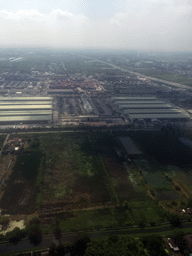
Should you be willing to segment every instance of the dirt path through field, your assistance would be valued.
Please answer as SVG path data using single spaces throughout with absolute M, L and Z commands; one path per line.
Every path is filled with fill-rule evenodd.
M 115 206 L 120 206 L 118 205 L 97 205 L 99 206 L 94 206 L 86 208 L 79 208 L 75 209 L 67 210 L 53 211 L 45 213 L 40 213 L 41 216 L 45 216 L 51 214 L 51 215 L 53 214 L 64 213 L 74 211 L 72 212 L 81 211 L 87 211 L 100 209 L 107 208 L 107 209 L 117 207 Z
M 2 153 L 3 149 L 7 142 L 9 138 L 10 134 L 7 134 L 7 136 L 4 142 L 0 152 L 0 156 Z
M 138 173 L 139 178 L 144 185 L 146 189 L 148 194 L 151 198 L 155 200 L 157 198 L 151 194 L 150 190 L 151 190 L 150 186 L 146 183 L 145 182 L 143 178 L 139 172 Z
M 14 154 L 14 156 L 9 154 L 9 155 L 4 156 L 0 164 L 0 190 L 1 188 L 0 193 L 0 199 L 1 199 L 4 193 L 4 187 L 5 187 L 8 180 L 12 172 L 12 169 L 15 162 L 16 157 Z
M 178 186 L 180 189 L 181 193 L 184 197 L 188 199 L 191 195 L 192 193 L 192 191 L 188 189 L 186 185 L 181 182 L 183 181 L 177 180 L 173 180 L 173 182 L 174 186 Z

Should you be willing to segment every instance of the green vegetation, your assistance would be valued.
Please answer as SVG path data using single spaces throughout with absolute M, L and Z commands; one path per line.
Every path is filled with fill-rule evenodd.
M 6 137 L 5 135 L 0 135 L 0 150 L 1 148 L 2 147 Z
M 18 71 L 22 73 L 30 73 L 32 68 L 34 67 L 34 63 L 28 60 L 26 61 L 19 61 L 21 62 L 14 63 L 13 68 L 14 71 Z
M 41 162 L 42 152 L 39 150 L 35 151 L 30 151 L 22 153 L 18 156 L 14 166 L 13 171 L 10 177 L 8 184 L 5 189 L 5 192 L 1 200 L 1 207 L 8 210 L 11 214 L 18 213 L 29 212 L 34 211 L 35 204 L 34 197 L 36 196 L 36 192 L 34 189 L 38 172 L 39 167 Z
M 115 69 L 106 64 L 94 61 L 86 61 L 83 57 L 82 59 L 78 58 L 79 59 L 70 60 L 70 62 L 65 62 L 65 66 L 67 70 L 66 72 L 69 74 L 82 73 L 84 73 L 88 75 L 102 74 L 105 75 L 121 75 L 125 73 L 118 69 Z
M 175 73 L 162 71 L 156 70 L 157 71 L 150 69 L 134 69 L 134 71 L 138 72 L 147 76 L 149 76 L 160 79 L 167 81 L 175 82 L 178 83 L 190 86 L 192 85 L 192 81 L 188 76 L 184 75 L 180 75 Z
M 118 132 L 113 134 L 109 132 L 92 132 L 58 133 L 30 135 L 22 135 L 21 138 L 26 140 L 28 145 L 18 157 L 15 163 L 14 169 L 1 202 L 2 206 L 7 208 L 9 212 L 19 213 L 22 212 L 31 213 L 35 210 L 39 210 L 39 216 L 41 220 L 41 227 L 44 234 L 52 232 L 53 226 L 57 225 L 62 232 L 66 231 L 85 230 L 101 228 L 138 225 L 142 227 L 150 224 L 152 226 L 168 219 L 165 208 L 176 213 L 187 204 L 186 200 L 183 196 L 184 191 L 188 191 L 182 187 L 180 183 L 174 180 L 178 175 L 178 171 L 171 166 L 160 164 L 154 156 L 149 154 L 147 145 L 157 140 L 158 136 L 162 138 L 166 138 L 167 134 L 172 141 L 177 140 L 177 133 L 169 131 L 151 132 L 121 132 L 121 136 L 130 136 L 144 154 L 136 157 L 131 163 L 127 161 L 126 153 L 116 154 L 122 150 L 122 146 L 116 138 L 119 136 Z M 10 207 L 12 201 L 14 209 Z M 153 201 L 152 197 L 158 199 Z M 183 201 L 183 206 L 179 201 Z M 164 205 L 164 209 L 159 205 Z
M 128 255 L 133 256 L 131 255 L 136 255 L 140 256 L 149 255 L 145 250 L 141 241 L 133 239 L 132 237 L 126 236 L 111 236 L 113 237 L 109 237 L 109 239 L 103 241 L 92 242 L 88 243 L 87 248 L 85 254 L 87 256 L 112 255 L 117 256 L 115 255 L 120 255 L 125 256 L 123 255 Z

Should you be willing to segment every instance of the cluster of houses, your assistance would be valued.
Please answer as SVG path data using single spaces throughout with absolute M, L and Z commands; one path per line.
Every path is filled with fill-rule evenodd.
M 16 154 L 18 153 L 22 146 L 22 139 L 18 138 L 13 138 L 15 139 L 10 140 L 9 146 L 7 150 L 6 149 L 6 154 Z
M 187 213 L 192 214 L 192 208 L 185 208 L 187 209 L 182 209 L 182 213 L 186 214 Z
M 187 249 L 191 252 L 192 252 L 192 234 L 188 234 L 184 236 L 184 239 L 186 242 Z M 179 252 L 179 248 L 175 242 L 174 239 L 170 238 L 168 238 L 166 239 L 170 248 L 175 252 Z

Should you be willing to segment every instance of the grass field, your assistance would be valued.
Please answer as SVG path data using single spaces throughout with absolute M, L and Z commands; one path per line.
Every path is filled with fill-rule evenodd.
M 2 147 L 6 137 L 6 135 L 0 135 L 0 150 L 1 148 Z
M 21 155 L 18 156 L 8 183 L 5 189 L 5 192 L 1 200 L 1 208 L 6 209 L 6 211 L 12 214 L 23 213 L 29 213 L 34 211 L 35 207 L 35 200 L 36 194 L 34 189 L 37 175 L 38 175 L 38 169 L 40 165 L 42 155 L 41 151 L 35 151 L 37 152 L 32 152 Z
M 41 136 L 41 146 L 44 150 L 46 155 L 45 160 L 46 163 L 44 168 L 42 192 L 43 196 L 43 205 L 50 203 L 65 202 L 67 209 L 72 208 L 87 207 L 98 203 L 102 203 L 110 200 L 110 195 L 107 188 L 107 178 L 102 169 L 102 163 L 100 158 L 94 153 L 87 134 L 81 133 L 77 134 L 62 134 L 46 136 Z
M 166 71 L 161 72 L 158 70 L 155 71 L 150 69 L 146 69 L 142 68 L 144 69 L 135 69 L 135 71 L 145 75 L 160 79 L 167 81 L 175 82 L 178 83 L 190 86 L 192 85 L 192 82 L 190 78 L 185 75 L 175 74 L 177 73 L 165 72 Z
M 149 189 L 144 182 L 154 191 L 156 199 L 163 200 L 176 200 L 177 193 L 174 189 L 171 182 L 167 177 L 172 177 L 173 170 L 158 164 L 145 154 L 130 163 L 126 162 L 126 157 L 120 156 L 117 153 L 121 146 L 115 136 L 109 132 L 60 133 L 59 132 L 48 134 L 24 135 L 19 136 L 26 141 L 26 146 L 24 150 L 17 158 L 12 175 L 5 190 L 4 196 L 1 201 L 1 208 L 6 209 L 8 213 L 28 213 L 39 210 L 45 232 L 50 230 L 54 224 L 58 222 L 63 231 L 68 231 L 94 228 L 99 227 L 114 227 L 121 226 L 138 225 L 139 223 L 150 224 L 150 222 L 160 222 L 166 219 L 165 212 L 158 203 L 149 196 Z M 137 147 L 141 146 L 136 141 Z

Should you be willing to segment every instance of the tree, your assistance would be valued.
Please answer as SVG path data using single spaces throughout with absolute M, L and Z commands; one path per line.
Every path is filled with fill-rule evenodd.
M 176 228 L 177 227 L 181 227 L 182 225 L 182 223 L 180 217 L 178 215 L 171 213 L 169 213 L 168 216 L 167 215 L 169 221 L 172 226 Z
M 177 244 L 177 245 L 179 248 L 181 253 L 185 253 L 184 252 L 186 248 L 187 250 L 186 241 L 184 238 L 184 234 L 183 230 L 178 229 L 180 228 L 175 228 L 177 229 L 174 229 L 173 234 L 173 236 L 172 236 L 174 240 L 175 244 Z
M 138 256 L 145 256 L 149 255 L 144 249 L 143 244 L 139 241 L 129 236 L 121 236 L 117 239 L 107 239 L 105 242 L 104 240 L 100 241 L 93 241 L 89 243 L 88 242 L 87 248 L 85 254 L 85 256 L 97 256 L 110 255 L 117 256 L 121 255 L 122 256 L 133 256 L 137 255 Z
M 62 236 L 60 228 L 57 226 L 56 226 L 53 231 L 56 241 L 57 239 L 61 245 L 61 240 Z
M 56 245 L 55 243 L 51 243 L 50 247 L 49 248 L 49 255 L 52 255 L 50 256 L 55 255 Z
M 163 247 L 163 243 L 162 238 L 158 235 L 150 235 L 152 236 L 148 236 L 141 238 L 142 242 L 149 253 L 150 256 L 165 256 L 167 255 Z
M 39 225 L 41 221 L 40 221 L 38 217 L 36 217 L 32 218 L 29 222 L 29 225 Z
M 19 229 L 21 228 L 16 227 L 11 231 L 6 234 L 6 235 L 10 243 L 15 245 L 18 244 L 18 243 L 21 239 L 23 236 L 23 232 Z
M 56 255 L 60 256 L 61 255 L 65 255 L 65 247 L 62 245 L 58 245 L 56 249 L 56 253 L 55 251 Z
M 74 239 L 74 240 L 71 253 L 72 256 L 77 256 L 84 255 L 87 247 L 87 245 L 90 241 L 90 240 L 89 236 L 85 233 L 86 234 L 77 235 Z
M 9 217 L 4 216 L 6 217 L 3 216 L 1 217 L 0 218 L 0 224 L 4 226 L 7 226 L 9 223 Z
M 166 137 L 170 137 L 178 139 L 182 136 L 183 133 L 180 128 L 175 125 L 168 124 L 164 126 L 162 126 L 161 130 L 161 134 Z
M 33 225 L 29 227 L 29 233 L 28 238 L 31 244 L 33 244 L 35 246 L 40 245 L 42 241 L 42 233 L 40 227 L 37 225 Z
M 122 205 L 122 207 L 126 210 L 130 210 L 129 204 L 128 204 L 127 200 L 125 200 Z
M 151 219 L 150 224 L 151 226 L 155 226 L 156 224 L 156 222 L 152 220 Z

